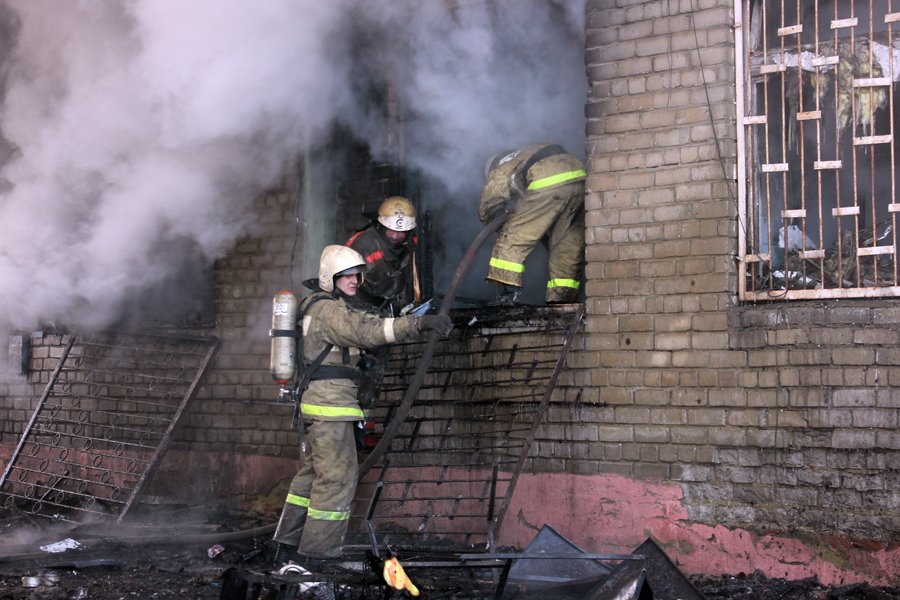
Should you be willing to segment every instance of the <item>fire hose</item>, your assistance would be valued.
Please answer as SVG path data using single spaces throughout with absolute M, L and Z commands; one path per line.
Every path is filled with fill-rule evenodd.
M 382 457 L 398 433 L 415 401 L 419 390 L 430 367 L 437 342 L 439 337 L 437 332 L 431 331 L 415 374 L 406 392 L 391 421 L 385 428 L 378 443 L 359 467 L 359 479 L 361 480 Z M 472 242 L 457 266 L 454 277 L 442 301 L 438 314 L 449 315 L 450 308 L 464 277 L 474 260 L 476 254 L 485 241 L 500 228 L 507 219 L 508 213 L 504 212 L 490 221 Z

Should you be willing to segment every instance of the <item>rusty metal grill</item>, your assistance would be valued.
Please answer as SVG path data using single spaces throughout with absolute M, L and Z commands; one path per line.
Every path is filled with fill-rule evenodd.
M 737 82 L 740 216 L 740 295 L 745 301 L 900 296 L 897 262 L 897 246 L 896 130 L 894 101 L 900 55 L 896 29 L 900 20 L 900 3 L 890 0 L 844 2 L 833 0 L 737 0 L 736 5 Z
M 438 345 L 429 373 L 404 426 L 360 490 L 353 518 L 360 524 L 367 522 L 373 539 L 379 534 L 404 543 L 444 542 L 471 548 L 490 547 L 515 485 L 564 365 L 566 353 L 581 323 L 583 307 L 568 306 L 564 308 L 529 307 L 455 314 L 455 331 Z M 415 371 L 423 344 L 407 344 L 392 348 L 375 422 L 389 423 Z
M 216 338 L 179 337 L 110 333 L 101 334 L 70 337 L 0 481 L 0 501 L 4 508 L 31 515 L 77 522 L 86 518 L 123 519 L 152 476 L 169 443 L 170 437 L 219 345 Z

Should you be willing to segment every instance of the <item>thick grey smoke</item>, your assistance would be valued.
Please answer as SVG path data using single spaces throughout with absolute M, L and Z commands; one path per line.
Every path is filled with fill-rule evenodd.
M 170 278 L 180 259 L 211 263 L 257 224 L 250 200 L 278 178 L 299 153 L 316 145 L 336 121 L 349 125 L 371 142 L 376 153 L 384 149 L 378 123 L 358 92 L 369 78 L 394 81 L 403 113 L 408 163 L 440 181 L 453 196 L 473 194 L 484 160 L 491 152 L 539 139 L 563 143 L 580 155 L 583 151 L 583 107 L 586 90 L 582 41 L 584 0 L 473 0 L 469 1 L 373 0 L 133 0 L 117 2 L 61 2 L 57 0 L 8 0 L 0 6 L 1 32 L 10 34 L 0 45 L 0 160 L 7 159 L 0 172 L 0 332 L 50 321 L 81 327 L 104 327 L 116 319 L 127 299 Z
M 403 106 L 408 107 L 408 162 L 441 179 L 452 195 L 480 187 L 485 160 L 494 153 L 541 141 L 561 142 L 570 152 L 583 157 L 587 82 L 584 63 L 584 0 L 558 2 L 509 0 L 490 2 L 412 2 L 392 4 L 393 9 L 382 17 L 388 30 L 398 31 L 400 41 L 391 47 L 392 55 L 407 57 L 398 65 L 390 54 L 384 62 L 395 64 L 393 71 Z
M 508 151 L 536 142 L 558 142 L 574 155 L 584 158 L 585 121 L 584 114 L 587 92 L 584 52 L 584 0 L 540 1 L 503 0 L 437 3 L 410 1 L 405 8 L 396 5 L 384 18 L 390 30 L 401 32 L 398 37 L 409 46 L 393 45 L 391 55 L 408 57 L 392 70 L 408 114 L 406 162 L 439 180 L 445 188 L 443 196 L 435 189 L 425 203 L 434 213 L 436 253 L 436 286 L 439 292 L 447 287 L 460 257 L 482 226 L 477 222 L 477 206 L 487 159 L 497 152 Z M 524 301 L 543 303 L 547 259 L 541 246 L 528 258 Z M 465 279 L 461 294 L 484 299 L 494 293 L 494 287 L 483 281 L 490 250 L 486 244 Z

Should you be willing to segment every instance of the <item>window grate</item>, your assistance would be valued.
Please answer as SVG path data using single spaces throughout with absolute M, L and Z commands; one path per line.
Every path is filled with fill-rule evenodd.
M 894 98 L 900 71 L 900 41 L 895 30 L 900 19 L 900 0 L 841 1 L 837 0 L 741 0 L 736 22 L 738 134 L 740 197 L 740 298 L 747 301 L 899 296 L 900 290 L 897 262 L 897 180 Z

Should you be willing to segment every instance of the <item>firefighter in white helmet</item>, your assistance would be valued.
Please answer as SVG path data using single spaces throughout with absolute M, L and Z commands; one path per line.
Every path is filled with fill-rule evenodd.
M 358 360 L 362 349 L 408 340 L 432 330 L 445 337 L 453 327 L 447 315 L 412 316 L 385 318 L 353 308 L 346 300 L 355 296 L 364 280 L 365 261 L 359 253 L 345 246 L 326 246 L 321 255 L 318 279 L 303 283 L 314 290 L 299 304 L 298 327 L 302 332 L 300 368 L 310 369 L 308 388 L 302 393 L 300 409 L 308 451 L 301 454 L 301 466 L 291 483 L 274 538 L 278 545 L 275 562 L 280 565 L 292 558 L 314 570 L 326 559 L 341 556 L 344 538 L 347 531 L 350 507 L 356 489 L 358 469 L 354 428 L 356 423 L 364 419 L 364 414 L 357 402 Z
M 381 202 L 376 219 L 365 228 L 351 237 L 346 244 L 361 254 L 367 263 L 366 280 L 358 291 L 356 300 L 360 305 L 370 307 L 386 316 L 396 316 L 399 310 L 410 303 L 422 301 L 415 261 L 415 250 L 418 241 L 414 233 L 417 211 L 409 200 L 401 196 L 392 196 Z
M 494 156 L 486 166 L 486 183 L 481 196 L 479 219 L 486 224 L 503 211 L 510 212 L 507 221 L 503 224 L 492 252 L 486 279 L 517 293 L 524 285 L 525 260 L 537 244 L 546 237 L 549 251 L 548 280 L 545 298 L 548 303 L 574 302 L 577 298 L 584 261 L 584 200 L 586 172 L 580 160 L 555 144 L 540 143 L 532 145 L 517 151 Z

